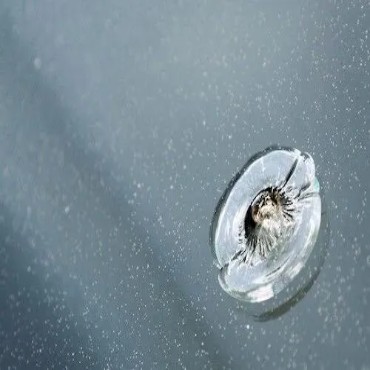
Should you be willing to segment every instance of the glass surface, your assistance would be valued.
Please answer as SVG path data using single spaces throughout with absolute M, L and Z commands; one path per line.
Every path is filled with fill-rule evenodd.
M 369 204 L 370 182 L 370 108 L 369 37 L 370 11 L 368 1 L 283 0 L 279 1 L 195 1 L 1 0 L 0 11 L 0 368 L 157 369 L 169 368 L 264 369 L 369 369 L 370 327 L 370 221 Z M 314 157 L 324 202 L 322 220 L 327 219 L 330 232 L 325 260 L 315 281 L 277 313 L 257 316 L 220 288 L 209 247 L 209 229 L 215 206 L 236 171 L 255 153 L 273 144 L 298 148 Z

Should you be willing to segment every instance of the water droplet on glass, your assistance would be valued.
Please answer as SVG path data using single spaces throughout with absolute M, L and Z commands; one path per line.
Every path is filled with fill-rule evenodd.
M 248 302 L 262 302 L 274 297 L 289 285 L 305 265 L 316 243 L 321 221 L 321 203 L 319 183 L 315 175 L 315 166 L 312 157 L 308 154 L 292 148 L 271 147 L 253 156 L 231 182 L 222 197 L 216 209 L 211 228 L 211 244 L 219 269 L 219 281 L 222 288 L 233 297 Z
M 36 70 L 40 70 L 42 65 L 42 62 L 40 58 L 36 57 L 33 62 L 34 66 Z

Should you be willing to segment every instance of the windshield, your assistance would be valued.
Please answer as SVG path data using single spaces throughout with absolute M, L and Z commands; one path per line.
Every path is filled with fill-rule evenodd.
M 370 220 L 368 195 L 370 191 L 369 8 L 368 1 L 140 1 L 2 1 L 0 8 L 0 368 L 84 368 L 89 369 L 176 368 L 255 369 L 262 368 L 367 369 L 370 365 L 370 313 Z M 272 145 L 291 147 L 310 154 L 314 160 L 328 229 L 326 255 L 304 294 L 276 314 L 256 319 L 253 308 L 226 293 L 218 283 L 218 269 L 208 238 L 216 206 L 230 181 L 253 155 Z

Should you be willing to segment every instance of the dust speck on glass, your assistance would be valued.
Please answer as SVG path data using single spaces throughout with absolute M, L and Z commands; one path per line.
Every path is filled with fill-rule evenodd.
M 232 296 L 242 301 L 253 302 L 264 302 L 276 296 L 288 286 L 304 267 L 315 246 L 321 222 L 321 200 L 319 183 L 315 174 L 315 165 L 311 156 L 296 149 L 274 146 L 254 155 L 231 182 L 218 203 L 211 225 L 211 245 L 219 271 L 219 281 L 222 288 Z

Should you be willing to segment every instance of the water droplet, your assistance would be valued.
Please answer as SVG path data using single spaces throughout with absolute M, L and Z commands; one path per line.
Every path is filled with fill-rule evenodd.
M 40 70 L 42 66 L 42 62 L 40 58 L 36 57 L 33 62 L 34 66 L 36 70 Z
M 219 268 L 219 282 L 223 289 L 232 296 L 243 301 L 254 302 L 263 302 L 275 296 L 289 285 L 305 265 L 315 245 L 321 222 L 321 203 L 319 183 L 315 175 L 315 166 L 312 157 L 308 154 L 292 148 L 271 147 L 252 157 L 231 182 L 218 204 L 211 226 L 211 246 Z

